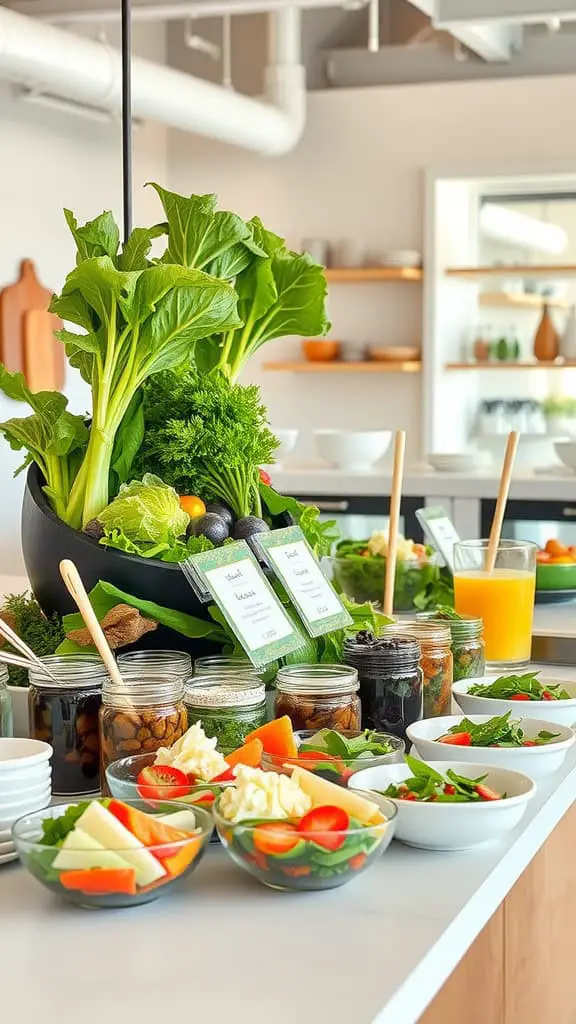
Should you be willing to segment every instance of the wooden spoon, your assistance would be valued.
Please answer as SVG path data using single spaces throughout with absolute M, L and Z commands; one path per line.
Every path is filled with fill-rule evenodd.
M 71 560 L 65 559 L 60 562 L 60 573 L 68 591 L 74 600 L 89 632 L 110 676 L 114 683 L 121 687 L 123 686 L 123 679 L 111 649 L 94 611 L 75 564 Z
M 519 441 L 519 432 L 511 431 L 509 435 L 503 464 L 497 500 L 486 554 L 485 567 L 486 572 L 490 574 L 494 571 L 504 518 L 510 487 L 514 463 Z
M 400 510 L 405 449 L 406 435 L 405 431 L 399 430 L 395 432 L 393 471 L 390 505 L 388 543 L 383 604 L 384 615 L 392 617 L 393 612 L 394 590 L 396 568 Z

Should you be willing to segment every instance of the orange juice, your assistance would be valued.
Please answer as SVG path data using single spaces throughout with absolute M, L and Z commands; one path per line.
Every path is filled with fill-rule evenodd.
M 456 611 L 460 614 L 478 616 L 483 619 L 487 661 L 493 663 L 502 662 L 517 663 L 530 661 L 532 626 L 535 590 L 535 573 L 527 570 L 504 569 L 495 569 L 491 575 L 482 570 L 467 570 L 455 573 L 454 578 Z

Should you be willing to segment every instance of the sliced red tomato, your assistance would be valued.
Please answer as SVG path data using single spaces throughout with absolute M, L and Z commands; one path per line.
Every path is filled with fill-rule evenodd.
M 524 740 L 522 744 L 525 747 L 533 747 L 537 746 L 536 742 L 532 740 Z
M 265 855 L 275 855 L 288 853 L 297 845 L 301 838 L 295 825 L 288 822 L 275 821 L 256 826 L 253 836 L 253 843 L 256 850 Z
M 501 794 L 482 784 L 478 784 L 475 788 L 476 793 L 485 801 L 490 801 L 501 800 L 502 798 Z
M 327 805 L 313 808 L 301 819 L 298 829 L 301 835 L 330 851 L 334 851 L 340 848 L 346 840 L 346 831 L 349 827 L 349 816 L 341 807 Z
M 259 470 L 259 476 L 262 483 L 270 487 L 272 482 L 270 475 L 264 470 L 261 467 Z
M 542 694 L 542 700 L 546 700 L 549 701 L 554 700 L 556 699 L 554 695 L 549 691 L 548 690 L 544 690 Z
M 136 895 L 136 873 L 134 868 L 129 867 L 125 868 L 96 868 L 64 871 L 60 873 L 59 880 L 62 886 L 69 890 L 74 890 L 93 895 L 104 895 L 119 894 Z
M 364 866 L 367 860 L 367 855 L 364 853 L 359 853 L 351 858 L 348 863 L 352 870 L 361 870 Z
M 452 796 L 456 795 L 456 788 L 454 785 L 450 784 L 446 784 L 445 786 L 444 784 L 444 794 Z
M 235 779 L 234 768 L 230 767 L 223 771 L 223 772 L 211 779 L 211 783 L 217 783 L 227 781 L 232 781 Z
M 186 801 L 187 803 L 203 807 L 207 807 L 212 805 L 216 798 L 216 794 L 211 789 L 206 789 L 190 795 Z
M 528 701 L 532 699 L 527 695 L 523 694 L 518 693 L 520 694 L 513 694 L 510 698 L 511 700 L 516 701 Z
M 453 734 L 449 734 L 443 737 L 439 741 L 440 743 L 448 745 L 467 746 L 472 746 L 472 738 L 470 732 L 460 732 Z
M 182 771 L 171 766 L 157 765 L 152 765 L 144 768 L 137 777 L 137 784 L 139 795 L 145 800 L 168 800 L 177 799 L 188 794 L 191 787 L 187 775 Z

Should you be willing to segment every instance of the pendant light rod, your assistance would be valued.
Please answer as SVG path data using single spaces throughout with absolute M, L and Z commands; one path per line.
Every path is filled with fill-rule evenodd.
M 121 22 L 122 36 L 121 40 L 122 68 L 122 170 L 124 242 L 128 239 L 132 229 L 132 108 L 131 83 L 131 0 L 121 0 Z

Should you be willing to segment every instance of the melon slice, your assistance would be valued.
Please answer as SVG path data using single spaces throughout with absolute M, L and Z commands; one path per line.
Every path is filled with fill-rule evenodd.
M 146 847 L 160 846 L 169 843 L 175 843 L 189 838 L 189 832 L 183 831 L 165 823 L 160 817 L 148 814 L 115 799 L 109 801 L 108 811 L 134 836 Z
M 161 822 L 174 828 L 189 833 L 194 833 L 196 829 L 196 818 L 193 810 L 184 810 L 175 811 L 177 812 L 155 816 L 156 822 Z
M 136 869 L 136 881 L 139 886 L 146 886 L 165 876 L 166 871 L 160 863 L 128 829 L 116 819 L 111 812 L 97 801 L 92 801 L 77 821 L 76 826 L 107 849 L 120 854 L 122 859 Z
M 376 803 L 368 800 L 354 792 L 343 788 L 298 766 L 287 765 L 291 770 L 291 777 L 312 800 L 312 806 L 334 806 L 342 808 L 351 817 L 356 819 L 365 825 L 378 824 L 385 820 Z
M 78 870 L 96 868 L 122 869 L 132 867 L 129 863 L 114 851 L 106 850 L 103 845 L 83 830 L 77 827 L 65 837 L 59 852 L 51 865 L 57 870 Z
M 254 738 L 242 746 L 224 757 L 230 768 L 240 764 L 250 767 L 259 768 L 261 764 L 263 749 L 263 745 L 261 739 Z
M 258 738 L 261 742 L 265 753 L 282 757 L 297 757 L 298 751 L 290 718 L 286 715 L 269 722 L 247 735 L 245 739 L 246 744 Z

